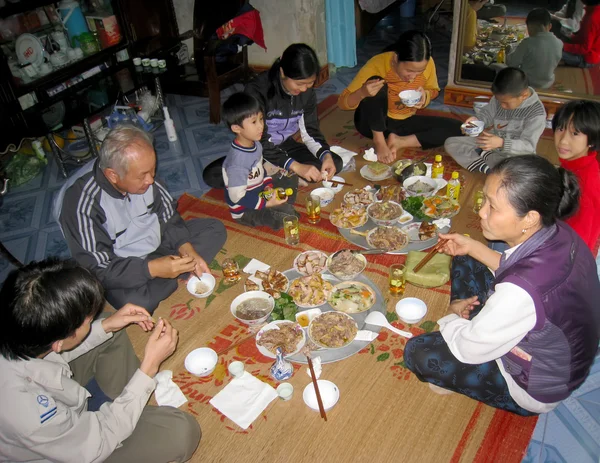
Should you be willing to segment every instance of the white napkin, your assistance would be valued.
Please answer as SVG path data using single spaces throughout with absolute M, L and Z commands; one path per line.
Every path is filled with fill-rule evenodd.
M 213 406 L 243 429 L 247 429 L 252 423 L 278 395 L 274 388 L 256 378 L 246 371 L 242 376 L 233 379 L 215 396 L 209 401 Z
M 449 227 L 451 223 L 451 220 L 448 218 L 441 218 L 439 219 L 434 220 L 431 222 L 439 228 L 437 229 L 442 229 L 446 227 Z
M 169 370 L 163 370 L 156 374 L 154 378 L 157 383 L 155 391 L 155 399 L 159 406 L 171 406 L 177 408 L 187 402 L 187 399 L 178 386 L 172 380 L 173 372 Z
M 312 359 L 313 367 L 313 368 L 315 372 L 316 379 L 318 380 L 322 372 L 322 364 L 321 357 L 319 356 Z M 308 375 L 308 376 L 312 378 L 311 372 L 309 367 L 308 365 L 306 370 Z
M 270 268 L 270 266 L 256 259 L 253 259 L 244 267 L 243 272 L 247 273 L 252 275 L 253 274 L 258 270 L 265 272 L 267 272 Z
M 366 152 L 363 154 L 363 158 L 368 161 L 373 162 L 377 161 L 377 156 L 375 153 L 374 148 L 370 148 L 364 151 Z
M 378 337 L 378 333 L 368 330 L 359 330 L 356 335 L 354 340 L 362 341 L 366 341 L 370 342 L 374 340 Z
M 346 166 L 350 161 L 353 157 L 357 155 L 357 153 L 351 151 L 346 149 L 339 146 L 330 146 L 330 150 L 341 157 L 343 162 L 343 166 Z

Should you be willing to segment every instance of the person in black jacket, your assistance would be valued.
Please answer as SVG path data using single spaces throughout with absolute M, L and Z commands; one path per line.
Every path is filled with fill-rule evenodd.
M 320 182 L 325 174 L 330 178 L 342 169 L 342 159 L 331 151 L 319 127 L 316 95 L 313 89 L 319 70 L 319 62 L 313 49 L 305 44 L 291 44 L 274 63 L 269 71 L 259 75 L 247 85 L 245 92 L 255 97 L 262 104 L 266 127 L 261 140 L 264 159 L 275 166 L 294 173 L 309 182 Z M 214 188 L 224 188 L 221 168 L 224 158 L 220 158 L 207 166 L 203 173 L 205 183 Z M 300 131 L 302 143 L 296 142 L 291 136 Z

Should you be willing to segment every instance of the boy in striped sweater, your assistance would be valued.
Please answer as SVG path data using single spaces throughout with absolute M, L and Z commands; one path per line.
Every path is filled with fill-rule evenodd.
M 526 74 L 520 69 L 508 67 L 498 73 L 491 87 L 493 95 L 488 105 L 478 111 L 477 116 L 468 118 L 465 123 L 476 120 L 484 121 L 486 129 L 477 137 L 452 137 L 447 139 L 444 146 L 445 150 L 463 167 L 472 172 L 480 172 L 485 173 L 506 157 L 527 154 L 535 154 L 538 141 L 544 130 L 546 122 L 546 111 L 534 89 L 530 87 Z
M 297 189 L 297 177 L 292 179 L 284 177 L 275 180 L 266 175 L 263 165 L 262 146 L 260 142 L 264 128 L 263 114 L 259 102 L 251 95 L 244 93 L 236 93 L 227 99 L 223 106 L 223 118 L 228 126 L 236 136 L 224 161 L 222 167 L 223 177 L 226 188 L 226 199 L 232 218 L 243 224 L 251 226 L 268 226 L 276 230 L 282 228 L 285 215 L 297 215 L 292 205 L 295 194 L 289 198 L 280 199 L 274 194 L 267 200 L 263 197 L 262 192 L 278 187 Z

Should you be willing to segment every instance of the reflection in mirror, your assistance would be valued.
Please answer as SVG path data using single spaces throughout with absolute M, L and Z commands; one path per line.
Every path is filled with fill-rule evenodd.
M 492 5 L 486 0 L 461 0 L 459 31 L 456 59 L 456 83 L 489 88 L 497 72 L 507 66 L 519 67 L 527 74 L 531 84 L 541 95 L 551 97 L 597 99 L 600 95 L 600 39 L 597 44 L 598 50 L 594 52 L 594 46 L 582 46 L 577 43 L 590 42 L 587 30 L 595 22 L 600 21 L 600 6 L 595 5 L 599 0 L 560 0 L 552 1 L 530 0 L 526 3 L 510 0 L 499 0 L 501 4 Z

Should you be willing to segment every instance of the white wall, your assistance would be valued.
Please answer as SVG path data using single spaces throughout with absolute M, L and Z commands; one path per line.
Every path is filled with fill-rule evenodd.
M 251 4 L 260 12 L 265 36 L 265 41 L 268 51 L 266 52 L 255 44 L 249 48 L 249 61 L 251 65 L 270 66 L 275 59 L 280 56 L 287 46 L 296 42 L 304 42 L 314 48 L 322 66 L 327 64 L 325 13 L 325 0 L 252 0 Z M 192 28 L 194 0 L 173 0 L 180 33 L 184 32 Z M 193 46 L 191 41 L 186 41 L 189 51 L 193 53 Z

